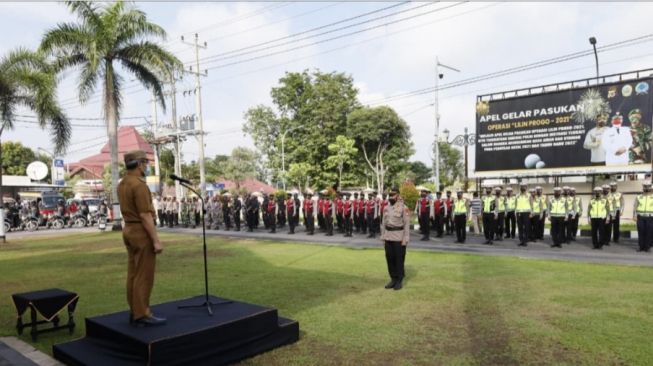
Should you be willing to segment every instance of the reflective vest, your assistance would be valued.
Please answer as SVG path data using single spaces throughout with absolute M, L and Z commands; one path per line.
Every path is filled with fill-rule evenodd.
M 573 197 L 574 211 L 578 214 L 580 215 L 582 212 L 582 208 L 581 201 L 580 197 L 575 197 L 577 196 Z
M 570 196 L 569 195 L 566 199 L 567 205 L 569 211 L 574 210 L 575 212 L 574 199 L 574 198 Z
M 563 198 L 559 198 L 557 199 L 555 198 L 550 201 L 550 215 L 552 216 L 559 217 L 563 217 L 567 215 L 566 200 Z
M 533 212 L 538 214 L 541 213 L 541 201 L 540 199 L 536 197 L 532 197 L 533 199 L 532 203 L 533 211 Z
M 539 198 L 540 202 L 540 206 L 542 211 L 546 211 L 547 209 L 547 199 L 545 195 L 541 195 Z
M 519 194 L 516 198 L 516 211 L 519 212 L 531 212 L 531 207 L 530 198 L 528 195 L 524 194 Z
M 491 196 L 484 196 L 482 200 L 483 200 L 483 213 L 492 213 L 494 210 L 494 206 L 495 198 Z
M 615 210 L 621 210 L 621 194 L 620 192 L 616 192 L 609 195 L 611 196 L 612 206 L 614 209 Z
M 498 207 L 497 207 L 499 212 L 504 212 L 505 210 L 505 197 L 498 197 Z
M 454 202 L 454 214 L 457 215 L 465 214 L 467 213 L 466 200 L 464 199 L 456 199 Z
M 639 195 L 637 198 L 637 203 L 638 201 L 636 212 L 639 214 L 653 214 L 653 196 L 649 195 Z
M 590 201 L 590 210 L 589 214 L 590 218 L 606 218 L 608 210 L 607 205 L 607 200 L 603 198 L 597 199 L 595 198 Z
M 513 196 L 511 196 L 505 198 L 505 202 L 507 211 L 515 211 L 516 207 L 516 203 L 517 197 Z

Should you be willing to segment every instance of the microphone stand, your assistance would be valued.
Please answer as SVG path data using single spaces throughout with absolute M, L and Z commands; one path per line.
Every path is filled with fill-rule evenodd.
M 209 300 L 208 281 L 207 256 L 206 232 L 205 227 L 205 202 L 203 196 L 194 189 L 184 182 L 180 182 L 180 184 L 194 193 L 198 196 L 202 204 L 202 226 L 203 248 L 204 272 L 205 294 L 205 298 L 203 303 L 194 305 L 190 305 L 178 306 L 178 309 L 182 309 L 199 308 L 206 307 L 206 308 L 210 317 L 213 315 L 212 305 L 217 305 L 230 303 L 233 301 L 226 301 L 212 302 Z

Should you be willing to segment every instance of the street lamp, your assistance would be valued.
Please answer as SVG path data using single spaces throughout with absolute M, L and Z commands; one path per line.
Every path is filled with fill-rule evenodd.
M 449 144 L 464 147 L 464 191 L 467 192 L 468 188 L 468 146 L 475 144 L 476 134 L 469 134 L 467 128 L 464 128 L 464 134 L 454 137 L 452 141 L 448 141 L 450 131 L 446 128 L 443 132 L 443 141 Z
M 439 112 L 438 97 L 439 81 L 444 75 L 439 72 L 439 66 L 456 72 L 460 72 L 460 70 L 440 63 L 436 56 L 435 69 L 435 95 L 434 99 L 435 113 L 435 123 L 434 146 L 434 170 L 435 182 L 436 190 L 440 190 L 439 185 L 440 185 L 439 164 L 439 144 L 438 146 L 439 138 L 439 121 L 440 117 Z
M 282 180 L 283 190 L 286 191 L 285 170 L 285 138 L 286 134 L 290 132 L 304 127 L 301 125 L 285 130 L 281 135 L 281 139 L 282 171 Z
M 590 37 L 589 40 L 590 44 L 593 46 L 594 56 L 595 54 L 596 73 L 597 82 L 598 84 L 599 74 L 599 66 L 597 50 L 596 49 L 596 45 L 597 41 L 595 37 Z

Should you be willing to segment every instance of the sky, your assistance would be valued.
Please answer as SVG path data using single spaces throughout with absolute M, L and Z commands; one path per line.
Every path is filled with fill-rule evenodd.
M 208 76 L 202 78 L 202 100 L 207 158 L 219 154 L 228 155 L 235 146 L 254 147 L 251 139 L 242 133 L 243 115 L 247 109 L 260 104 L 272 106 L 270 91 L 285 73 L 319 69 L 324 72 L 343 72 L 353 78 L 361 103 L 372 106 L 388 104 L 410 125 L 415 154 L 409 159 L 431 165 L 435 126 L 434 93 L 388 100 L 382 99 L 435 85 L 435 59 L 461 72 L 440 68 L 442 85 L 575 52 L 591 50 L 589 37 L 596 37 L 598 47 L 650 34 L 650 16 L 653 12 L 653 3 L 582 2 L 508 3 L 473 2 L 469 3 L 309 2 L 136 2 L 136 6 L 147 13 L 149 20 L 162 26 L 169 34 L 163 45 L 185 63 L 194 64 L 194 48 L 181 42 L 180 37 L 192 42 L 196 32 L 200 43 L 207 42 L 207 49 L 200 49 L 200 58 L 214 57 L 200 63 L 200 70 L 208 69 Z M 452 138 L 467 129 L 474 133 L 476 96 L 484 94 L 593 77 L 595 73 L 594 56 L 587 56 L 528 71 L 440 91 L 438 97 L 441 130 L 448 129 Z M 64 4 L 52 2 L 1 2 L 0 10 L 0 57 L 16 47 L 36 48 L 44 32 L 58 23 L 76 21 Z M 106 141 L 106 130 L 103 125 L 99 93 L 84 106 L 79 103 L 76 92 L 77 72 L 70 71 L 60 76 L 59 99 L 74 124 L 72 142 L 64 158 L 67 163 L 97 153 Z M 600 74 L 605 75 L 653 67 L 653 41 L 635 45 L 599 53 Z M 126 80 L 121 124 L 150 128 L 155 117 L 150 94 L 127 74 L 123 74 Z M 2 133 L 2 141 L 17 140 L 34 149 L 52 150 L 49 133 L 27 122 L 18 122 L 14 130 Z M 194 88 L 195 78 L 189 75 L 178 83 L 177 116 L 197 114 L 195 96 L 181 93 Z M 199 144 L 191 137 L 182 145 L 183 161 L 197 160 L 199 154 Z M 156 115 L 159 123 L 170 123 L 171 117 L 158 107 Z M 475 151 L 470 148 L 470 174 L 473 169 Z

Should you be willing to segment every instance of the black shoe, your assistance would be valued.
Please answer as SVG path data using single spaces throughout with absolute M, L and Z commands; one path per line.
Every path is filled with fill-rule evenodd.
M 489 239 L 488 241 L 487 239 L 484 243 L 484 244 L 489 245 L 490 243 Z
M 386 289 L 390 289 L 394 288 L 396 282 L 395 280 L 391 280 L 388 284 L 386 284 L 384 288 Z
M 489 241 L 488 244 L 489 245 L 493 245 L 493 241 Z
M 403 285 L 402 284 L 402 280 L 400 280 L 395 283 L 393 288 L 394 290 L 398 290 L 402 289 Z
M 139 327 L 154 326 L 158 326 L 165 325 L 167 321 L 165 318 L 160 318 L 153 315 L 151 315 L 133 321 L 132 325 Z

